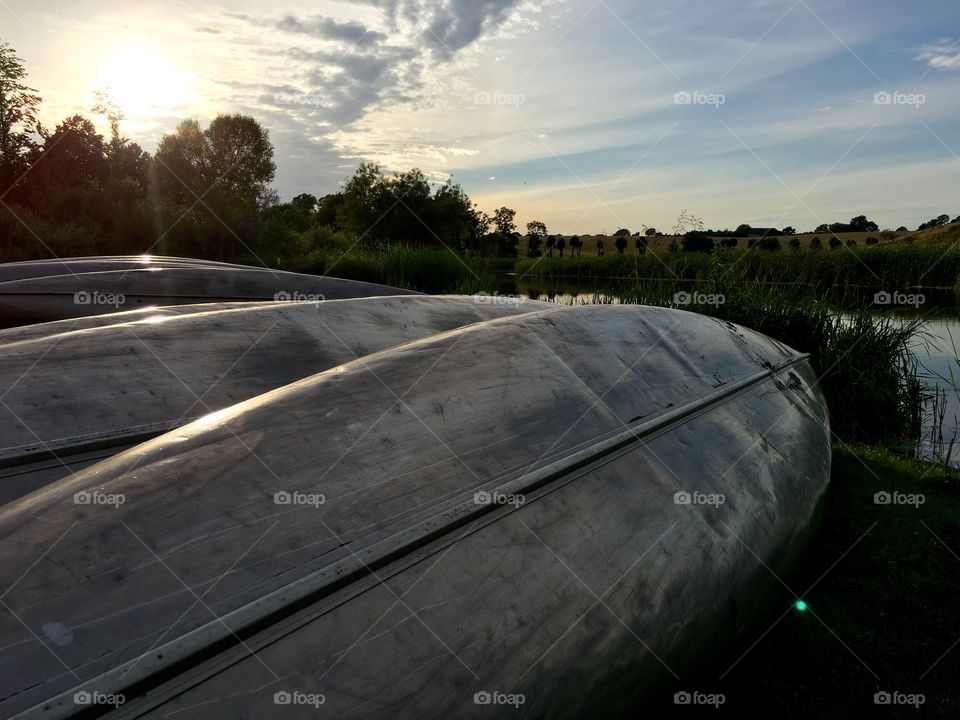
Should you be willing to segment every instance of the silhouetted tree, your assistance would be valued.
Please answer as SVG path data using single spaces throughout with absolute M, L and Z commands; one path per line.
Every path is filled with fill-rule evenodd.
M 41 100 L 36 91 L 24 84 L 27 73 L 23 63 L 8 43 L 0 43 L 0 196 L 6 193 L 28 168 L 30 155 L 38 146 L 33 136 L 38 130 L 37 113 Z

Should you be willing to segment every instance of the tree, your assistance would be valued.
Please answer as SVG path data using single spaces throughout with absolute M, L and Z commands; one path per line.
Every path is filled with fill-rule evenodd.
M 655 228 L 651 227 L 645 230 L 644 233 L 646 236 L 650 237 L 658 235 L 658 231 Z
M 795 229 L 791 226 L 787 226 L 782 229 L 781 234 L 786 235 L 796 235 L 797 233 Z
M 949 215 L 943 214 L 922 224 L 918 228 L 918 230 L 922 230 L 944 226 L 950 223 Z
M 682 239 L 682 246 L 684 251 L 695 252 L 711 252 L 714 247 L 714 242 L 712 238 L 700 232 L 689 232 L 684 235 Z
M 908 232 L 908 228 L 905 226 L 900 225 L 896 230 L 896 232 Z
M 746 224 L 740 224 L 733 233 L 739 237 L 747 237 L 752 229 L 750 225 Z
M 504 206 L 495 210 L 492 222 L 494 229 L 494 234 L 497 240 L 498 256 L 503 257 L 517 257 L 518 239 L 515 222 L 516 211 Z
M 848 225 L 848 232 L 876 232 L 880 229 L 877 223 L 868 220 L 864 215 L 853 217 Z
M 0 196 L 1 198 L 27 169 L 30 154 L 36 150 L 37 144 L 32 135 L 38 131 L 37 111 L 42 98 L 34 90 L 23 83 L 27 75 L 24 65 L 9 44 L 0 42 Z
M 532 221 L 527 223 L 528 247 L 528 257 L 538 257 L 541 255 L 540 248 L 547 236 L 547 228 L 544 222 L 538 221 Z M 530 253 L 535 249 L 535 254 Z
M 631 234 L 629 230 L 625 228 L 620 228 L 614 233 L 613 237 L 627 237 Z
M 616 239 L 615 242 L 615 246 L 618 254 L 622 255 L 628 246 L 628 242 L 627 238 L 630 234 L 620 235 L 615 235 Z

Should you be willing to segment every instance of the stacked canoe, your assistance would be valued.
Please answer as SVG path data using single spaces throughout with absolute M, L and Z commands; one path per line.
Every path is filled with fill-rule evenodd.
M 691 313 L 643 306 L 562 306 L 517 299 L 394 294 L 316 302 L 212 302 L 0 330 L 0 371 L 5 419 L 0 458 L 0 585 L 8 589 L 0 606 L 0 715 L 25 718 L 110 717 L 358 717 L 583 717 L 602 707 L 609 716 L 629 716 L 740 636 L 781 599 L 778 579 L 800 554 L 830 476 L 829 419 L 807 357 L 752 330 Z M 72 287 L 65 275 L 32 279 L 60 294 Z

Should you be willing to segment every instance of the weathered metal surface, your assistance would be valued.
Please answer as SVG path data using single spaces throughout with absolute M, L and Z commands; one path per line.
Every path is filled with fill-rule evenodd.
M 0 628 L 0 713 L 63 718 L 77 711 L 74 692 L 125 692 L 124 717 L 278 717 L 277 692 L 323 696 L 325 716 L 385 718 L 517 716 L 510 705 L 475 705 L 475 692 L 522 693 L 524 717 L 582 716 L 601 692 L 623 709 L 742 626 L 774 581 L 762 564 L 779 573 L 793 556 L 829 479 L 830 447 L 826 407 L 804 358 L 757 333 L 697 315 L 655 308 L 598 306 L 549 310 L 472 325 L 365 357 L 256 398 L 155 439 L 0 509 L 0 579 L 10 584 Z M 723 504 L 677 503 L 677 492 L 725 495 Z M 485 504 L 478 492 L 503 493 L 513 504 Z M 307 717 L 313 706 L 289 705 L 282 716 Z
M 239 300 L 292 300 L 341 299 L 376 296 L 420 294 L 416 292 L 382 285 L 322 276 L 315 276 L 265 269 L 185 266 L 106 271 L 38 277 L 0 282 L 0 323 L 39 322 L 136 309 L 143 307 Z
M 181 314 L 119 314 L 99 317 L 99 323 L 77 330 L 76 319 L 49 323 L 41 337 L 30 337 L 30 328 L 0 332 L 0 377 L 8 379 L 3 388 L 4 431 L 0 437 L 0 502 L 5 502 L 74 470 L 73 454 L 132 445 L 213 412 L 319 372 L 393 346 L 480 321 L 551 307 L 550 303 L 530 302 L 491 304 L 481 297 L 437 297 L 413 295 L 307 303 L 272 303 L 186 306 L 192 311 Z M 35 462 L 52 457 L 55 464 Z
M 143 255 L 135 256 L 107 256 L 49 259 L 17 262 L 0 264 L 0 282 L 40 277 L 120 270 L 121 271 L 154 267 L 231 267 L 239 269 L 258 269 L 247 266 L 195 259 L 153 255 Z

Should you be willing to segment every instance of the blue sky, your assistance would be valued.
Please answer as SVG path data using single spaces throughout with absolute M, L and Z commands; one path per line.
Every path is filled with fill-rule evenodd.
M 438 182 L 452 175 L 488 213 L 503 203 L 516 209 L 521 222 L 541 218 L 554 233 L 589 233 L 650 226 L 667 231 L 684 208 L 712 227 L 790 225 L 803 229 L 865 213 L 883 227 L 912 226 L 941 213 L 960 214 L 957 192 L 960 170 L 960 4 L 953 0 L 843 0 L 631 0 L 358 0 L 351 2 L 126 3 L 83 0 L 41 3 L 3 0 L 0 39 L 11 42 L 29 66 L 32 84 L 45 96 L 44 121 L 53 124 L 68 113 L 90 109 L 93 90 L 109 86 L 127 111 L 126 133 L 149 148 L 183 116 L 210 120 L 217 112 L 247 112 L 268 126 L 277 149 L 277 188 L 282 196 L 333 191 L 361 160 L 374 160 L 391 170 L 418 166 Z

